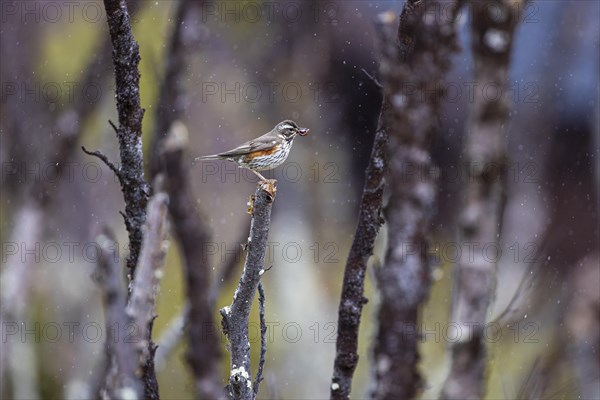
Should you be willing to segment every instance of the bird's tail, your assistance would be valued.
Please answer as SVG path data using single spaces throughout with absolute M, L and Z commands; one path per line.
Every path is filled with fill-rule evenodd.
M 194 161 L 205 160 L 211 160 L 222 159 L 222 157 L 221 156 L 217 154 L 213 154 L 213 155 L 202 156 L 198 157 L 195 158 Z

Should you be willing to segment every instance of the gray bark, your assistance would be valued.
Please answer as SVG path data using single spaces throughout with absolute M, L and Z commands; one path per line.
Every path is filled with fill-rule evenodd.
M 454 21 L 460 2 L 424 1 L 407 1 L 400 16 L 399 29 L 395 30 L 396 19 L 388 14 L 382 16 L 384 34 L 393 35 L 394 40 L 386 40 L 381 67 L 383 88 L 389 111 L 384 110 L 385 123 L 389 128 L 389 184 L 391 195 L 384 214 L 388 225 L 389 242 L 384 265 L 376 273 L 381 300 L 377 315 L 378 327 L 373 350 L 374 374 L 374 388 L 371 395 L 374 399 L 413 399 L 422 388 L 422 378 L 418 370 L 419 361 L 417 327 L 419 309 L 428 296 L 430 284 L 430 267 L 427 252 L 431 216 L 434 212 L 437 185 L 432 175 L 431 144 L 436 128 L 444 78 L 449 69 L 452 53 L 457 49 Z M 450 13 L 445 16 L 440 14 L 442 4 Z
M 463 247 L 459 261 L 454 270 L 453 308 L 451 320 L 460 326 L 460 339 L 451 345 L 451 364 L 450 373 L 444 385 L 441 396 L 445 399 L 477 399 L 483 397 L 487 355 L 483 334 L 496 285 L 497 257 L 486 257 L 486 249 L 491 245 L 498 246 L 505 200 L 506 150 L 506 135 L 509 107 L 506 96 L 489 97 L 484 90 L 477 90 L 467 125 L 465 154 L 467 183 L 464 191 L 466 199 L 459 221 L 459 242 Z M 475 67 L 475 81 L 482 87 L 492 85 L 506 90 L 509 65 L 516 19 L 516 10 L 510 1 L 495 0 L 492 7 L 500 17 L 494 19 L 488 14 L 492 8 L 490 2 L 479 1 L 471 3 L 472 11 L 472 50 Z
M 274 181 L 259 185 L 256 191 L 252 207 L 252 219 L 247 248 L 247 255 L 243 272 L 233 298 L 232 304 L 221 309 L 223 331 L 229 340 L 230 346 L 230 369 L 229 384 L 227 388 L 229 396 L 235 399 L 245 399 L 250 400 L 254 398 L 254 394 L 251 375 L 250 352 L 250 345 L 248 335 L 248 328 L 249 316 L 254 298 L 259 285 L 261 276 L 264 271 L 264 262 L 272 208 L 275 192 Z

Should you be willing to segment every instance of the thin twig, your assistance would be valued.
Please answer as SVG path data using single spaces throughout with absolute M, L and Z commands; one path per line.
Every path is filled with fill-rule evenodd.
M 258 396 L 260 382 L 263 380 L 263 375 L 264 365 L 266 360 L 267 342 L 267 329 L 265 317 L 265 295 L 263 287 L 261 282 L 259 281 L 258 287 L 259 297 L 259 314 L 261 337 L 261 348 L 260 352 L 259 363 L 256 376 L 254 383 L 254 397 Z
M 542 238 L 541 243 L 537 249 L 531 262 L 529 262 L 528 266 L 520 281 L 518 286 L 510 301 L 500 314 L 492 322 L 502 326 L 508 322 L 508 318 L 510 314 L 515 312 L 517 308 L 516 305 L 517 301 L 520 300 L 525 293 L 527 289 L 530 289 L 538 275 L 541 268 L 544 264 L 543 255 L 547 253 L 548 249 L 547 248 L 548 240 L 550 237 L 549 231 L 546 231 Z
M 378 88 L 383 89 L 383 85 L 377 80 L 377 78 L 367 72 L 366 69 L 362 68 L 361 67 L 361 71 L 375 84 Z
M 118 135 L 119 131 L 117 127 L 112 120 L 109 119 L 108 122 L 109 124 Z
M 120 172 L 118 168 L 109 160 L 107 156 L 100 151 L 99 150 L 93 151 L 89 151 L 83 146 L 81 146 L 82 151 L 88 155 L 93 156 L 98 158 L 106 164 L 115 174 L 120 181 Z
M 175 235 L 181 250 L 185 275 L 187 303 L 181 321 L 187 326 L 188 348 L 186 357 L 192 371 L 196 389 L 196 397 L 216 399 L 223 396 L 221 380 L 219 337 L 212 312 L 213 308 L 210 299 L 210 273 L 204 244 L 210 240 L 210 233 L 204 216 L 198 208 L 189 171 L 189 167 L 185 161 L 185 151 L 188 141 L 187 127 L 180 121 L 184 116 L 187 92 L 186 69 L 200 42 L 202 27 L 200 13 L 204 2 L 193 0 L 183 0 L 178 2 L 175 10 L 174 23 L 167 50 L 166 65 L 160 88 L 155 128 L 151 139 L 149 169 L 151 177 L 164 172 L 166 186 L 169 197 L 169 213 L 173 224 Z M 172 336 L 173 346 L 177 344 L 177 337 Z M 214 332 L 206 331 L 214 328 Z
M 248 336 L 248 326 L 249 316 L 253 300 L 259 284 L 264 263 L 272 206 L 276 190 L 275 183 L 271 182 L 259 185 L 256 191 L 248 247 L 248 251 L 243 272 L 233 298 L 232 305 L 221 309 L 223 331 L 229 340 L 230 346 L 230 357 L 231 361 L 229 383 L 227 387 L 230 396 L 236 399 L 252 400 L 254 395 L 252 388 L 250 361 L 250 346 Z

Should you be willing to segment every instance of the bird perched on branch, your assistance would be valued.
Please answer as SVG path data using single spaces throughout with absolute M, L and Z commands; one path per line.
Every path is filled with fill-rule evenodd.
M 269 170 L 273 169 L 282 164 L 287 158 L 293 143 L 294 138 L 298 135 L 303 136 L 307 135 L 309 129 L 300 127 L 294 122 L 290 120 L 284 120 L 276 125 L 271 131 L 255 139 L 249 141 L 231 150 L 221 153 L 196 158 L 195 160 L 212 160 L 217 159 L 233 161 L 237 163 L 240 167 L 247 168 L 258 176 L 263 183 L 269 181 L 257 171 Z

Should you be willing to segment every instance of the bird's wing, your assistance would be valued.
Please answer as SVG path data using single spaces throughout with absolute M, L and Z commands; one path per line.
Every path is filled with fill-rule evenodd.
M 270 150 L 277 141 L 269 140 L 265 139 L 265 136 L 261 136 L 260 138 L 254 139 L 245 143 L 241 145 L 236 148 L 226 152 L 220 153 L 219 152 L 219 156 L 224 157 L 239 157 L 257 151 Z

